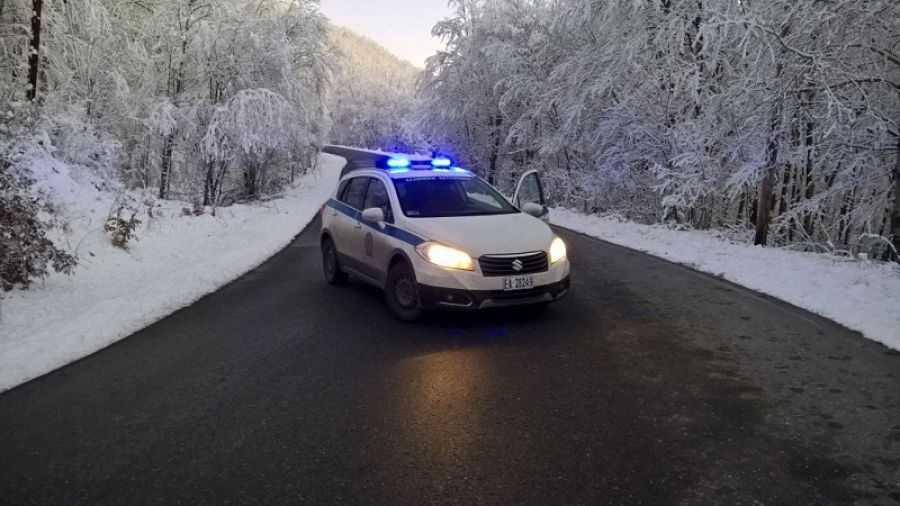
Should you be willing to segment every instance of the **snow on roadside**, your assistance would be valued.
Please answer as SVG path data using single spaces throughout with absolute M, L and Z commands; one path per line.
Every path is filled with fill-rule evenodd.
M 616 244 L 644 252 L 718 276 L 735 283 L 780 299 L 837 322 L 893 349 L 900 350 L 900 268 L 894 264 L 842 259 L 826 255 L 759 247 L 727 241 L 708 232 L 691 230 L 681 231 L 658 225 L 644 225 L 609 217 L 593 216 L 558 208 L 552 210 L 551 220 L 554 224 Z
M 279 199 L 255 205 L 238 205 L 219 209 L 218 216 L 182 217 L 177 215 L 180 209 L 170 212 L 177 216 L 144 221 L 137 230 L 138 239 L 127 252 L 114 248 L 102 231 L 102 223 L 111 204 L 111 194 L 98 191 L 92 185 L 58 174 L 37 183 L 57 193 L 65 211 L 73 219 L 72 248 L 76 248 L 81 263 L 72 277 L 53 274 L 44 282 L 38 281 L 28 290 L 15 290 L 4 295 L 0 310 L 0 391 L 11 388 L 101 349 L 133 333 L 212 292 L 254 268 L 285 247 L 308 224 L 336 186 L 344 159 L 322 154 L 317 171 L 300 178 L 298 184 Z

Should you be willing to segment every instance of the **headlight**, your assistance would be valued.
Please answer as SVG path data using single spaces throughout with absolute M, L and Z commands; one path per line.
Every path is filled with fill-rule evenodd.
M 553 239 L 549 250 L 550 256 L 550 263 L 552 264 L 557 262 L 566 258 L 567 254 L 567 250 L 565 244 L 561 238 L 557 237 Z
M 430 262 L 437 265 L 448 268 L 467 270 L 474 270 L 474 261 L 467 253 L 435 242 L 426 242 L 416 247 L 416 251 L 425 259 Z

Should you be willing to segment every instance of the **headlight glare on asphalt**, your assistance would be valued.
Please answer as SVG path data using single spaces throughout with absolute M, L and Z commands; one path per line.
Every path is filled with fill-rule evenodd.
M 426 260 L 438 266 L 455 269 L 468 270 L 474 270 L 474 262 L 470 255 L 462 251 L 434 242 L 428 242 L 420 245 L 416 248 L 417 252 Z
M 555 237 L 551 243 L 549 252 L 550 254 L 550 263 L 552 264 L 557 262 L 566 258 L 567 254 L 566 246 L 560 237 Z

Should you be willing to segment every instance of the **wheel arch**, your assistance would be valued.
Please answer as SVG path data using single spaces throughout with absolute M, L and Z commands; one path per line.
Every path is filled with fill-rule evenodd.
M 391 253 L 389 259 L 387 273 L 397 264 L 402 262 L 407 264 L 410 268 L 414 269 L 413 264 L 407 252 L 400 248 L 395 248 Z

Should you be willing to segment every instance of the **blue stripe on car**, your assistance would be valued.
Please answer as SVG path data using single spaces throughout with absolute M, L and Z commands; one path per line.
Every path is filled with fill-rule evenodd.
M 377 224 L 371 223 L 361 219 L 361 212 L 346 204 L 335 199 L 328 199 L 327 205 L 348 216 L 359 221 L 361 223 L 376 231 L 410 244 L 416 246 L 427 241 L 415 234 L 389 224 L 385 223 L 385 228 L 381 229 Z

